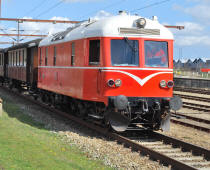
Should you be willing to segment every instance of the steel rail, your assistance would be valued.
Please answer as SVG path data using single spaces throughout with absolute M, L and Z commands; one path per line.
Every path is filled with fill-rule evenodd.
M 175 115 L 187 118 L 188 119 L 193 120 L 199 122 L 205 123 L 206 124 L 210 124 L 210 120 L 203 119 L 191 116 L 179 113 L 173 113 L 171 114 Z
M 176 124 L 179 124 L 184 126 L 189 127 L 202 131 L 209 133 L 210 131 L 210 129 L 205 127 L 199 126 L 192 124 L 188 123 L 173 119 L 171 119 L 171 123 L 172 122 Z
M 151 135 L 160 138 L 158 139 L 162 139 L 165 142 L 169 144 L 172 143 L 188 151 L 192 151 L 194 154 L 199 155 L 204 155 L 204 156 L 208 161 L 210 158 L 210 151 L 202 147 L 197 146 L 186 142 L 184 142 L 178 139 L 161 134 L 160 133 L 152 132 L 152 134 Z
M 194 93 L 198 93 L 208 95 L 210 95 L 210 90 L 200 89 L 190 88 L 178 87 L 174 87 L 174 91 L 180 91 Z
M 177 169 L 193 170 L 197 169 L 182 162 L 176 160 L 160 153 L 132 141 L 127 138 L 115 133 L 111 132 L 106 128 L 100 127 L 85 121 L 74 116 L 61 111 L 54 108 L 50 107 L 45 104 L 39 102 L 30 98 L 31 97 L 24 96 L 18 93 L 15 93 L 15 95 L 18 95 L 25 98 L 29 101 L 35 104 L 39 105 L 47 110 L 52 112 L 63 116 L 71 120 L 84 126 L 108 137 L 118 141 L 118 142 L 123 144 L 127 146 L 136 151 L 138 151 L 148 155 L 152 158 L 156 160 L 160 160 L 162 162 L 172 166 L 173 167 Z M 196 146 L 198 147 L 189 148 L 193 145 L 180 141 L 179 142 L 183 144 L 180 146 L 189 146 L 185 149 L 189 149 L 191 150 L 195 153 L 201 155 L 205 155 L 206 158 L 209 158 L 210 152 L 209 150 L 203 148 Z M 167 137 L 167 141 L 171 138 L 170 142 L 172 142 L 176 145 L 177 140 L 175 140 L 170 137 Z M 10 92 L 7 88 L 3 88 Z M 156 133 L 152 133 L 153 135 Z
M 210 98 L 200 97 L 196 96 L 192 96 L 180 94 L 174 94 L 180 96 L 181 98 L 195 100 L 197 101 L 210 102 Z
M 183 102 L 183 107 L 188 108 L 195 110 L 198 110 L 206 112 L 210 112 L 210 106 L 201 104 L 191 103 L 187 102 Z

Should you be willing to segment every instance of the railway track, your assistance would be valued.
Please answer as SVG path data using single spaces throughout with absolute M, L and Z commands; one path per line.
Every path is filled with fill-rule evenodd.
M 100 127 L 92 123 L 85 121 L 74 116 L 61 111 L 32 99 L 30 96 L 23 96 L 29 101 L 39 105 L 48 110 L 63 117 L 70 119 L 79 124 L 95 131 L 122 144 L 126 147 L 128 147 L 135 151 L 139 152 L 146 155 L 155 160 L 157 160 L 164 164 L 172 167 L 172 169 L 181 169 L 190 170 L 204 168 L 208 169 L 210 166 L 210 151 L 204 148 L 190 144 L 168 136 L 163 135 L 159 133 L 148 131 L 143 130 L 137 127 L 131 129 L 125 133 L 119 134 L 110 131 L 106 128 Z M 15 94 L 23 97 L 20 93 L 15 93 Z
M 189 102 L 183 102 L 183 107 L 186 108 L 194 110 L 202 111 L 205 112 L 210 113 L 210 106 L 206 105 L 193 103 Z
M 210 96 L 209 98 L 194 96 L 179 94 L 175 94 L 177 95 L 184 99 L 186 99 L 198 101 L 206 102 L 210 102 Z
M 183 108 L 186 108 L 194 110 L 202 111 L 206 113 L 210 113 L 210 106 L 188 102 L 183 102 Z M 194 128 L 195 129 L 207 132 L 210 132 L 210 128 L 205 127 L 200 125 L 196 125 L 192 123 L 185 122 L 181 120 L 171 118 L 171 122 L 185 126 Z M 208 125 L 210 124 L 210 121 L 205 119 L 198 118 L 179 113 L 173 113 L 175 116 L 179 116 L 183 118 L 191 120 Z M 210 98 L 194 96 L 190 95 L 176 94 L 177 95 L 184 99 L 195 100 L 195 101 L 210 102 Z
M 171 122 L 176 123 L 174 124 L 179 124 L 184 126 L 189 127 L 202 131 L 210 133 L 210 128 L 200 125 L 195 125 L 195 122 L 194 124 L 189 122 L 182 121 L 183 118 L 186 119 L 192 120 L 196 122 L 202 123 L 206 125 L 210 125 L 210 121 L 205 119 L 197 118 L 192 116 L 184 115 L 186 114 L 177 113 L 173 113 L 173 115 L 177 116 L 181 116 L 179 117 L 182 118 L 181 120 L 173 118 L 171 118 Z
M 174 87 L 174 91 L 188 92 L 193 93 L 197 93 L 201 94 L 210 95 L 210 90 L 202 89 L 191 88 L 181 87 Z

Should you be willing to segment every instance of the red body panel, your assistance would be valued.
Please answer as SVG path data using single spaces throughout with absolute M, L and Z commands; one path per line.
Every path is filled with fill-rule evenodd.
M 124 95 L 130 97 L 172 97 L 172 88 L 162 88 L 159 86 L 161 79 L 166 81 L 173 80 L 173 40 L 159 40 L 155 39 L 154 41 L 168 41 L 169 68 L 146 68 L 144 65 L 144 39 L 136 38 L 128 38 L 131 39 L 139 40 L 139 67 L 113 67 L 111 64 L 110 39 L 119 39 L 117 38 L 110 37 L 104 38 L 98 37 L 90 39 L 100 39 L 100 65 L 89 66 L 89 39 L 85 39 L 74 41 L 75 45 L 75 65 L 71 66 L 71 42 L 67 42 L 62 44 L 54 45 L 48 47 L 48 64 L 46 67 L 44 61 L 46 47 L 41 47 L 42 51 L 42 63 L 38 70 L 38 86 L 39 88 L 80 99 L 108 103 L 108 96 L 113 96 Z M 106 82 L 110 79 L 114 80 L 119 79 L 122 81 L 121 87 L 109 87 Z M 54 46 L 57 50 L 56 61 L 56 66 L 53 66 L 53 58 Z M 40 48 L 39 50 L 39 60 L 40 58 Z

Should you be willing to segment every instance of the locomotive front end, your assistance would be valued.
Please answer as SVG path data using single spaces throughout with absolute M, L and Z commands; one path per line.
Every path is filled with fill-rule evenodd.
M 173 88 L 174 84 L 173 79 L 173 36 L 169 30 L 160 24 L 155 17 L 151 20 L 136 17 L 125 16 L 124 21 L 133 19 L 133 23 L 126 27 L 118 27 L 119 36 L 105 38 L 107 43 L 105 47 L 109 54 L 106 60 L 106 67 L 101 70 L 103 77 L 103 95 L 108 97 L 108 110 L 106 114 L 106 118 L 113 129 L 117 131 L 125 131 L 130 126 L 138 125 L 155 130 L 161 129 L 164 130 L 169 130 L 170 120 L 170 109 L 178 110 L 182 105 L 181 99 L 177 97 L 173 98 Z

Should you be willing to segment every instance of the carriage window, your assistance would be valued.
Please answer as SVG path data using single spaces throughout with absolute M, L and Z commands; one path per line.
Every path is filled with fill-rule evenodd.
M 100 40 L 90 40 L 89 47 L 89 64 L 94 65 L 99 64 L 100 60 Z
M 24 62 L 24 66 L 26 66 L 27 61 L 27 57 L 26 50 L 27 49 L 23 50 Z
M 46 52 L 45 57 L 45 63 L 46 67 L 48 64 L 48 48 L 46 48 L 45 54 Z
M 16 53 L 17 52 L 13 51 L 13 65 L 16 66 Z
M 16 53 L 16 65 L 19 66 L 19 54 L 17 50 Z
M 71 65 L 74 66 L 75 64 L 75 43 L 72 43 L 71 48 Z
M 138 66 L 139 64 L 139 48 L 138 41 L 136 40 L 129 40 L 126 38 L 119 40 L 111 40 L 111 59 L 112 65 L 119 66 Z
M 19 66 L 22 66 L 22 61 L 23 63 L 22 57 L 21 50 L 19 50 Z
M 13 54 L 14 53 L 10 52 L 10 64 L 12 67 L 14 62 L 13 58 Z
M 55 67 L 56 63 L 56 56 L 57 54 L 56 47 L 54 47 L 54 55 L 53 64 Z
M 145 54 L 145 66 L 150 67 L 168 67 L 168 44 L 167 42 L 159 41 L 146 41 L 144 42 Z

